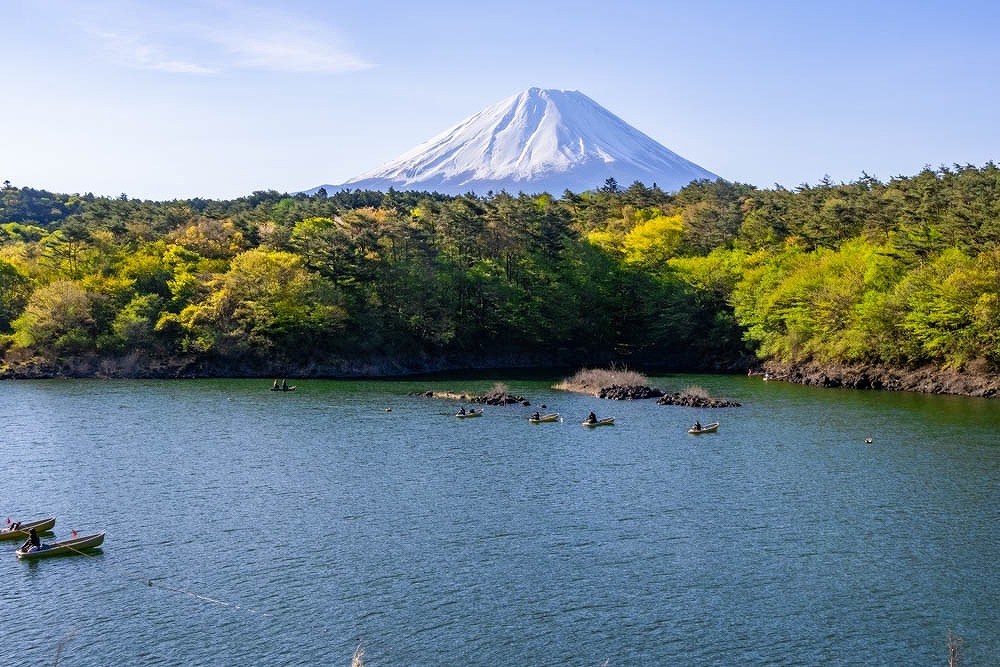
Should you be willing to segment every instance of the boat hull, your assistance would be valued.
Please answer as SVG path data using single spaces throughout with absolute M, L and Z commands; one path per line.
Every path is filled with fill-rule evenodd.
M 544 423 L 558 422 L 560 417 L 559 413 L 554 413 L 550 414 L 543 415 L 539 418 L 529 418 L 527 422 L 535 424 Z
M 688 430 L 688 434 L 695 434 L 712 433 L 717 431 L 719 427 L 720 422 L 714 422 L 716 423 L 706 425 L 699 429 L 692 428 Z
M 601 419 L 596 422 L 583 421 L 582 425 L 589 428 L 595 428 L 601 426 L 609 426 L 614 425 L 615 417 L 609 417 L 607 418 Z
M 24 551 L 20 548 L 15 551 L 17 559 L 31 560 L 48 557 L 63 555 L 80 554 L 89 549 L 93 549 L 100 546 L 104 542 L 105 532 L 47 544 L 43 543 L 42 548 L 34 551 Z
M 4 529 L 0 531 L 0 540 L 6 540 L 23 539 L 27 538 L 29 529 L 33 528 L 38 532 L 49 532 L 54 526 L 56 521 L 55 517 L 48 517 L 48 518 L 32 521 L 22 522 L 18 529 L 14 530 Z
M 482 410 L 478 411 L 471 411 L 463 414 L 458 412 L 455 416 L 460 419 L 472 418 L 476 417 L 480 417 L 483 415 L 483 411 Z

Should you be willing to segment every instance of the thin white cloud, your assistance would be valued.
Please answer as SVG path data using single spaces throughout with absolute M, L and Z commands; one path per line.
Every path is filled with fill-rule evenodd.
M 90 30 L 91 34 L 98 38 L 112 59 L 127 67 L 174 73 L 206 75 L 216 73 L 216 69 L 190 61 L 179 59 L 167 54 L 161 46 L 137 35 L 127 35 L 111 32 Z
M 241 32 L 216 33 L 212 38 L 233 57 L 233 65 L 244 68 L 291 72 L 342 73 L 368 69 L 373 66 L 352 53 L 340 49 L 334 44 L 328 43 L 306 35 L 296 34 L 266 34 L 247 31 Z
M 134 4 L 135 13 L 105 14 L 100 30 L 92 24 L 84 29 L 99 41 L 102 49 L 117 63 L 131 68 L 185 74 L 207 75 L 236 70 L 257 70 L 312 73 L 341 73 L 365 70 L 374 67 L 354 52 L 346 40 L 331 26 L 312 16 L 307 20 L 281 10 L 257 9 L 222 3 L 197 3 L 195 9 L 170 11 Z
M 273 71 L 341 73 L 368 69 L 373 66 L 351 51 L 346 39 L 332 26 L 325 23 L 315 15 L 310 15 L 308 20 L 287 11 L 222 3 L 220 7 L 226 7 L 227 20 L 216 24 L 227 27 L 204 33 L 204 37 L 221 47 L 232 59 L 232 66 Z

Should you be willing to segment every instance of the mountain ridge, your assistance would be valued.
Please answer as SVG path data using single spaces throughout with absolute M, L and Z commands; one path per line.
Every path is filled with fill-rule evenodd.
M 385 164 L 338 185 L 320 185 L 306 192 L 315 193 L 321 186 L 329 192 L 347 189 L 436 191 L 444 194 L 485 193 L 491 191 L 560 193 L 567 189 L 576 192 L 595 189 L 611 177 L 624 186 L 638 181 L 670 191 L 679 189 L 693 180 L 717 180 L 719 176 L 669 150 L 580 92 L 533 87 L 507 98 L 471 116 Z

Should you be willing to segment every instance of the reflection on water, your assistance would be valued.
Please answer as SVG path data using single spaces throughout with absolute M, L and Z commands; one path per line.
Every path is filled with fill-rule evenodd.
M 5 631 L 0 656 L 48 665 L 59 654 L 65 664 L 346 664 L 360 642 L 368 665 L 491 664 L 940 664 L 949 628 L 964 638 L 969 664 L 990 664 L 1000 653 L 997 573 L 1000 463 L 997 403 L 980 399 L 822 390 L 739 377 L 667 376 L 653 382 L 671 392 L 695 385 L 745 405 L 712 411 L 654 405 L 654 401 L 612 402 L 549 390 L 552 379 L 502 379 L 535 405 L 488 409 L 480 420 L 455 420 L 457 403 L 407 395 L 425 389 L 483 391 L 497 378 L 391 381 L 301 381 L 295 393 L 270 392 L 268 381 L 53 381 L 0 383 L 5 479 L 0 491 L 0 512 L 20 520 L 56 514 L 56 532 L 107 530 L 101 554 L 28 563 L 0 557 L 0 613 Z M 562 423 L 529 425 L 526 418 L 542 403 L 565 416 Z M 579 424 L 589 411 L 617 417 L 614 427 L 588 430 Z M 685 431 L 696 420 L 722 422 L 719 433 L 690 436 Z

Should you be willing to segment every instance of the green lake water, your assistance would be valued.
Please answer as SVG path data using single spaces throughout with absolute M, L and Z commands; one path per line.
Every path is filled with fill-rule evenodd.
M 98 553 L 29 562 L 14 559 L 15 542 L 0 542 L 1 658 L 31 664 L 102 665 L 346 665 L 360 643 L 366 666 L 493 665 L 947 665 L 947 631 L 961 635 L 966 665 L 1000 665 L 1000 403 L 983 399 L 817 389 L 742 377 L 677 375 L 650 378 L 652 384 L 673 392 L 695 385 L 744 405 L 715 411 L 656 405 L 654 401 L 613 402 L 549 389 L 559 377 L 505 375 L 374 381 L 296 381 L 297 392 L 271 392 L 269 380 L 87 381 L 9 381 L 0 383 L 0 520 L 58 516 L 51 542 L 71 533 L 108 532 Z M 485 392 L 501 380 L 533 405 L 489 408 L 481 419 L 454 419 L 458 402 L 408 395 L 423 390 Z M 565 418 L 559 423 L 530 425 L 526 418 L 543 404 Z M 614 427 L 586 429 L 580 423 L 589 412 L 617 418 Z M 695 421 L 722 421 L 718 433 L 690 436 L 685 431 Z

